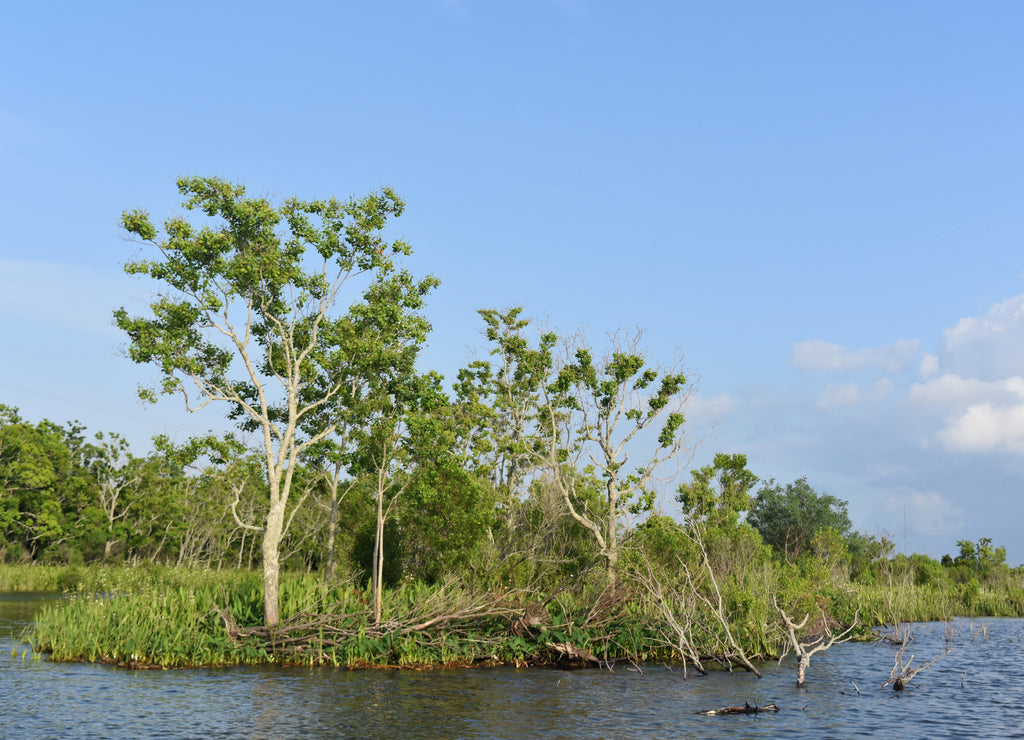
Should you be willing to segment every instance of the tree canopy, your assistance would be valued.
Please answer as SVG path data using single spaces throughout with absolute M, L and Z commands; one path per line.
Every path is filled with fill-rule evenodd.
M 828 494 L 820 494 L 811 487 L 804 476 L 784 486 L 771 479 L 759 491 L 746 519 L 760 534 L 764 542 L 770 545 L 788 561 L 795 561 L 808 549 L 817 533 L 825 529 L 831 529 L 841 536 L 846 536 L 851 528 L 846 502 Z

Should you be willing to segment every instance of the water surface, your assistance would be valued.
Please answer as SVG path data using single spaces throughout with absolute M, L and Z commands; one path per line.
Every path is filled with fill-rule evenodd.
M 796 689 L 793 659 L 763 667 L 764 677 L 719 671 L 706 677 L 648 665 L 639 671 L 620 666 L 613 671 L 497 668 L 442 671 L 351 671 L 328 668 L 250 668 L 135 671 L 105 665 L 58 664 L 23 656 L 17 637 L 47 595 L 0 593 L 0 736 L 35 738 L 625 738 L 842 738 L 865 737 L 948 738 L 1024 737 L 1023 619 L 956 620 L 955 650 L 914 680 L 903 694 L 880 688 L 893 666 L 895 647 L 882 643 L 845 643 L 812 657 L 806 689 Z M 923 663 L 945 650 L 944 624 L 915 624 L 915 641 L 907 652 Z M 751 716 L 707 717 L 696 711 L 743 703 L 778 704 L 781 712 Z

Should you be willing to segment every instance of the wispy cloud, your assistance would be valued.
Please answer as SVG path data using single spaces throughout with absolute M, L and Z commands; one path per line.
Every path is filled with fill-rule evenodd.
M 698 394 L 687 404 L 686 415 L 689 420 L 698 424 L 714 424 L 735 413 L 738 407 L 737 399 L 727 394 L 722 394 L 706 398 Z
M 994 305 L 987 315 L 981 318 L 969 317 L 962 319 L 954 326 L 944 331 L 943 336 L 947 351 L 954 351 L 959 347 L 988 338 L 998 337 L 1021 331 L 1024 326 L 1024 293 Z
M 1020 377 L 996 381 L 987 381 L 974 378 L 966 378 L 953 373 L 946 373 L 936 378 L 912 384 L 908 393 L 908 399 L 913 402 L 941 410 L 947 410 L 982 401 L 1013 402 L 1017 399 Z
M 870 347 L 851 352 L 841 345 L 817 340 L 807 340 L 795 343 L 791 359 L 794 366 L 801 370 L 833 372 L 852 372 L 866 370 L 875 370 L 892 373 L 899 372 L 911 364 L 918 355 L 919 341 L 902 339 L 894 343 L 879 347 Z
M 935 354 L 930 353 L 926 353 L 921 360 L 918 371 L 919 376 L 925 379 L 933 376 L 938 373 L 940 368 L 939 359 Z
M 890 380 L 883 378 L 865 387 L 853 383 L 845 384 L 829 384 L 820 395 L 817 402 L 818 408 L 824 410 L 840 408 L 847 408 L 876 402 L 889 395 L 894 390 L 894 385 Z

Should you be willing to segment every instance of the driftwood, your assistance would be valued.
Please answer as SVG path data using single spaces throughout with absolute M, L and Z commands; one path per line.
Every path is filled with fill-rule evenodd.
M 743 707 L 726 707 L 696 712 L 696 714 L 711 716 L 740 715 L 758 714 L 768 712 L 779 712 L 780 708 L 776 704 L 771 703 L 761 707 L 755 703 L 752 707 L 747 701 Z
M 474 600 L 457 598 L 445 599 L 442 591 L 433 600 L 427 599 L 403 619 L 391 620 L 373 624 L 368 611 L 345 613 L 333 612 L 324 605 L 297 613 L 284 620 L 277 627 L 257 626 L 240 627 L 228 609 L 214 607 L 232 643 L 255 645 L 271 653 L 292 654 L 324 653 L 331 648 L 340 647 L 354 637 L 382 638 L 388 635 L 401 636 L 416 633 L 434 636 L 437 628 L 444 625 L 448 633 L 461 633 L 478 625 L 480 621 L 495 617 L 513 618 L 519 611 L 508 606 L 505 598 L 491 594 Z
M 587 664 L 600 665 L 602 661 L 589 651 L 575 646 L 567 642 L 562 643 L 552 642 L 547 645 L 548 651 L 559 661 L 565 661 L 578 664 Z

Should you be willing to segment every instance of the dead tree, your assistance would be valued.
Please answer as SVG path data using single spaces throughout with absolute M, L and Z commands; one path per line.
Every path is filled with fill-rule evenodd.
M 796 636 L 796 631 L 802 629 L 807 623 L 809 615 L 805 615 L 804 619 L 798 624 L 794 624 L 791 619 L 775 600 L 774 604 L 782 619 L 788 631 L 791 646 L 798 659 L 797 680 L 797 687 L 802 688 L 805 683 L 806 672 L 812 655 L 827 650 L 837 643 L 845 642 L 851 639 L 853 630 L 858 622 L 859 612 L 855 614 L 853 623 L 846 629 L 838 634 L 833 634 L 824 611 L 822 610 L 822 621 L 823 631 L 814 639 L 809 642 L 803 642 Z M 786 653 L 779 658 L 784 658 Z
M 689 567 L 683 562 L 683 571 L 687 580 L 690 592 L 703 604 L 724 635 L 726 651 L 725 656 L 731 666 L 733 660 L 761 679 L 762 674 L 752 663 L 733 635 L 722 595 L 703 539 L 703 535 L 697 522 L 691 522 L 687 534 L 698 547 L 701 558 L 701 565 L 713 592 L 713 598 L 705 593 L 699 588 L 695 578 Z
M 913 653 L 908 660 L 904 659 L 906 643 L 896 653 L 893 668 L 888 679 L 880 688 L 885 688 L 891 685 L 894 691 L 903 691 L 914 677 L 919 673 L 929 668 L 940 659 L 951 652 L 953 648 L 949 647 L 942 653 L 930 661 L 917 667 L 913 667 Z
M 643 569 L 637 567 L 632 574 L 633 580 L 641 586 L 643 594 L 665 624 L 667 631 L 674 639 L 665 636 L 664 641 L 678 652 L 683 661 L 683 673 L 685 678 L 687 674 L 687 665 L 691 663 L 699 673 L 706 676 L 707 672 L 702 663 L 700 652 L 694 644 L 693 639 L 696 606 L 695 599 L 685 591 L 664 586 L 655 574 L 650 562 L 645 559 L 642 561 Z

